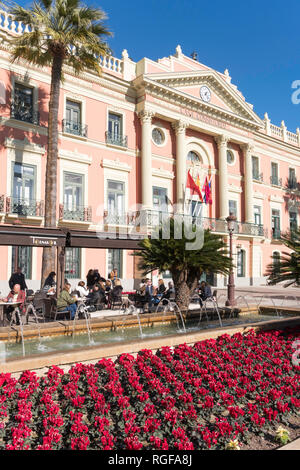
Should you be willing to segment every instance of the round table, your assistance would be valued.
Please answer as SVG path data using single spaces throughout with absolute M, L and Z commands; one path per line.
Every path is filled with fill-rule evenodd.
M 4 326 L 4 308 L 5 306 L 9 306 L 14 307 L 13 313 L 11 314 L 15 316 L 16 311 L 19 307 L 20 304 L 21 306 L 21 302 L 12 302 L 0 301 L 0 321 L 2 321 L 2 326 Z

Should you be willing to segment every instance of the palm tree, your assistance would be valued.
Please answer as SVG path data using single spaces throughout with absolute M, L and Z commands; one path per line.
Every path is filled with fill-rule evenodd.
M 48 125 L 47 158 L 45 188 L 45 227 L 56 227 L 57 183 L 58 133 L 58 118 L 60 87 L 63 77 L 63 66 L 69 66 L 77 75 L 87 69 L 100 74 L 99 56 L 109 53 L 109 48 L 102 38 L 111 34 L 102 23 L 106 16 L 102 10 L 84 5 L 80 0 L 36 0 L 27 10 L 16 4 L 10 11 L 17 20 L 29 25 L 31 30 L 12 40 L 12 60 L 14 61 L 22 59 L 31 64 L 42 66 L 47 66 L 51 68 L 51 80 Z M 42 276 L 42 282 L 49 273 L 55 269 L 55 248 L 44 248 L 43 253 Z
M 267 267 L 266 276 L 268 276 L 268 280 L 269 284 L 274 285 L 285 281 L 284 287 L 288 287 L 294 284 L 300 287 L 300 230 L 297 229 L 286 233 L 281 236 L 281 242 L 291 251 L 287 252 L 287 251 L 282 252 L 280 256 L 273 254 L 272 261 Z
M 191 250 L 186 250 L 186 244 L 191 241 L 184 236 L 184 232 L 183 221 L 181 229 L 182 237 L 178 240 L 178 222 L 171 218 L 165 222 L 170 225 L 170 235 L 169 239 L 164 239 L 163 234 L 163 226 L 159 230 L 157 238 L 146 238 L 140 242 L 141 250 L 134 252 L 133 254 L 140 257 L 139 268 L 146 274 L 156 270 L 161 272 L 169 270 L 171 273 L 175 289 L 175 300 L 181 310 L 187 310 L 189 305 L 191 292 L 195 289 L 198 281 L 203 273 L 229 274 L 230 268 L 232 264 L 228 254 L 227 246 L 221 235 L 214 234 L 208 229 L 204 230 L 203 246 L 199 249 Z M 192 231 L 197 229 L 193 226 Z

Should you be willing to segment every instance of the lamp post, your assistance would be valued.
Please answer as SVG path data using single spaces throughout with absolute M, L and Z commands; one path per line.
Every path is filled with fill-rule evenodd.
M 228 287 L 227 285 L 228 292 L 228 296 L 227 300 L 225 304 L 227 306 L 234 306 L 236 305 L 235 294 L 234 275 L 233 266 L 231 266 L 228 281 Z M 233 256 L 232 236 L 235 229 L 236 218 L 231 212 L 230 214 L 226 219 L 229 235 L 229 251 L 231 260 L 232 262 Z

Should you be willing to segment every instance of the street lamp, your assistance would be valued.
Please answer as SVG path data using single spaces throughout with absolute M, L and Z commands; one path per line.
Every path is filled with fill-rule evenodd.
M 231 307 L 236 305 L 235 294 L 234 276 L 233 265 L 232 265 L 230 269 L 230 273 L 229 274 L 227 290 L 228 290 L 228 296 L 227 300 L 225 304 L 227 306 L 231 306 Z M 235 229 L 236 217 L 232 214 L 234 213 L 230 213 L 230 214 L 226 219 L 229 235 L 229 252 L 231 260 L 232 262 L 233 256 L 232 236 Z

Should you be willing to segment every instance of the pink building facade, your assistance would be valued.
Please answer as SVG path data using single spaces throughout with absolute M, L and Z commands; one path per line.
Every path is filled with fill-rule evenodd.
M 178 45 L 173 55 L 154 61 L 144 58 L 135 64 L 124 49 L 121 58 L 101 57 L 102 77 L 89 71 L 76 78 L 71 70 L 65 70 L 65 80 L 61 87 L 59 117 L 60 122 L 57 185 L 57 226 L 88 230 L 101 230 L 105 227 L 127 229 L 133 215 L 140 208 L 148 214 L 148 226 L 156 224 L 162 212 L 172 212 L 175 204 L 179 212 L 192 214 L 198 222 L 227 238 L 228 234 L 225 219 L 232 211 L 238 220 L 234 238 L 234 251 L 237 285 L 257 285 L 265 283 L 265 269 L 273 253 L 282 253 L 283 247 L 279 241 L 280 233 L 298 225 L 299 212 L 298 195 L 298 179 L 300 175 L 300 131 L 291 134 L 282 121 L 281 128 L 272 124 L 267 114 L 261 119 L 232 82 L 228 70 L 220 73 L 183 54 Z M 25 63 L 11 63 L 8 43 L 11 36 L 22 33 L 22 28 L 3 12 L 0 16 L 0 27 L 2 36 L 0 59 L 0 224 L 10 224 L 16 221 L 24 225 L 43 226 L 48 106 L 50 82 L 50 69 L 29 66 Z M 67 249 L 66 276 L 75 284 L 78 279 L 84 279 L 89 268 L 98 268 L 104 278 L 115 266 L 128 289 L 140 276 L 130 252 L 120 250 Z M 0 290 L 7 290 L 7 281 L 16 264 L 22 264 L 30 287 L 39 287 L 42 248 L 32 247 L 0 247 Z M 186 189 L 187 171 L 203 185 L 206 177 L 211 178 L 212 204 L 203 204 Z M 210 281 L 221 287 L 227 282 L 219 276 Z

